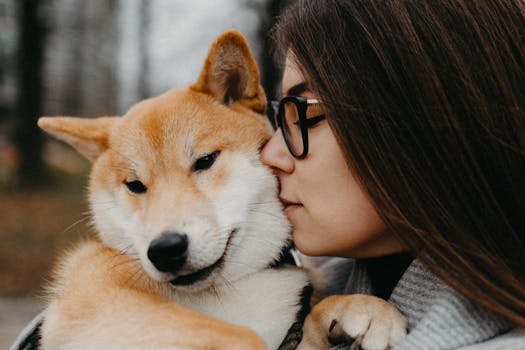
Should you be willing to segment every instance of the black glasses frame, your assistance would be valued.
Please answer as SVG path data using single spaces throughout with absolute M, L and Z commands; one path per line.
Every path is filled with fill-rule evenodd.
M 272 105 L 274 109 L 273 123 L 275 128 L 280 128 L 284 139 L 290 154 L 296 158 L 301 159 L 305 158 L 307 155 L 309 150 L 308 133 L 308 129 L 312 127 L 321 121 L 326 119 L 325 115 L 320 115 L 309 118 L 307 118 L 306 113 L 308 106 L 312 104 L 317 104 L 320 102 L 315 99 L 309 99 L 299 96 L 288 96 L 283 98 L 278 102 L 276 101 L 272 101 Z M 288 135 L 283 126 L 285 118 L 285 105 L 288 103 L 292 103 L 296 106 L 298 113 L 298 122 L 301 134 L 303 145 L 302 153 L 299 154 L 295 153 L 290 141 Z

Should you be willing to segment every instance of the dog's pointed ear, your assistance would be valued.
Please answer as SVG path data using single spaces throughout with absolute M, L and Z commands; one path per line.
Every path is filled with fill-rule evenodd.
M 263 89 L 260 83 L 259 71 L 248 44 L 246 40 L 240 32 L 232 29 L 225 32 L 218 37 L 212 44 L 197 82 L 190 87 L 192 90 L 208 94 L 212 96 L 220 102 L 228 105 L 237 102 L 259 113 L 264 113 L 266 109 L 266 97 Z
M 109 134 L 112 127 L 119 117 L 103 117 L 92 119 L 69 117 L 41 117 L 38 121 L 38 126 L 42 129 L 58 139 L 70 145 L 89 160 L 93 161 L 109 147 Z

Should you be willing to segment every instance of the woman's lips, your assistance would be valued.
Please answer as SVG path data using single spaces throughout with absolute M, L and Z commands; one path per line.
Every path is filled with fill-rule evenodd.
M 301 207 L 303 205 L 300 203 L 294 202 L 281 197 L 280 199 L 284 206 L 284 211 L 287 215 L 291 214 L 291 212 Z

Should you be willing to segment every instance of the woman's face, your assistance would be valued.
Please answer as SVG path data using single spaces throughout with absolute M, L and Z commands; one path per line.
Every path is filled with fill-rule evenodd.
M 296 159 L 289 152 L 279 129 L 262 150 L 262 161 L 273 169 L 280 181 L 281 187 L 280 198 L 285 206 L 285 212 L 293 226 L 293 239 L 297 248 L 306 255 L 325 255 L 351 257 L 357 258 L 379 256 L 401 251 L 401 246 L 388 230 L 376 212 L 370 201 L 358 185 L 347 165 L 342 152 L 327 121 L 324 120 L 308 130 L 309 140 L 309 152 L 305 159 Z M 283 96 L 288 96 L 292 92 L 298 96 L 318 99 L 305 85 L 305 79 L 293 59 L 288 55 L 286 62 L 282 84 Z M 304 87 L 298 91 L 297 87 Z

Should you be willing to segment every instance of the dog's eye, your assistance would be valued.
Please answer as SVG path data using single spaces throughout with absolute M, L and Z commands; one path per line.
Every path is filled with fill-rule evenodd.
M 209 154 L 198 159 L 197 160 L 194 164 L 192 168 L 192 169 L 195 173 L 197 171 L 209 169 L 214 163 L 220 152 L 219 151 L 215 151 L 215 152 Z
M 129 190 L 130 191 L 137 194 L 141 194 L 146 192 L 147 191 L 147 187 L 140 181 L 136 180 L 136 181 L 125 182 L 125 184 Z

